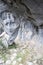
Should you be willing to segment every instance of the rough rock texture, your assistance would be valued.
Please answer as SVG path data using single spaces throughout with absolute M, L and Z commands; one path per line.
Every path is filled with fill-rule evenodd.
M 42 34 L 43 34 L 43 12 L 42 11 L 43 11 L 43 8 L 42 8 L 43 7 L 42 4 L 43 3 L 42 0 L 40 1 L 35 0 L 33 1 L 33 0 L 18 0 L 18 1 L 17 0 L 0 0 L 0 24 L 2 24 L 2 26 L 3 28 L 2 29 L 5 32 L 4 39 L 6 39 L 6 41 L 8 45 L 7 46 L 10 44 L 12 44 L 14 40 L 16 43 L 19 43 L 20 42 L 20 43 L 26 43 L 29 42 L 34 37 L 34 35 L 37 35 L 37 34 L 40 35 L 40 37 L 42 37 L 43 38 Z M 14 23 L 14 26 L 13 26 L 12 22 Z M 0 37 L 2 37 L 3 38 L 3 36 L 0 35 Z M 1 34 L 1 30 L 0 30 L 0 34 Z M 7 35 L 7 37 L 5 35 Z M 5 22 L 7 22 L 5 23 Z M 14 29 L 14 28 L 16 28 Z M 12 43 L 11 42 L 12 41 Z M 20 41 L 18 42 L 18 41 Z M 1 28 L 0 29 L 1 29 Z M 3 40 L 3 39 L 2 39 Z M 5 41 L 5 40 L 4 40 Z M 17 40 L 17 41 L 16 40 Z M 6 46 L 6 45 L 5 46 Z
M 43 0 L 21 0 L 27 5 L 28 9 L 29 7 L 31 11 L 33 15 L 33 16 L 35 19 L 37 23 L 35 24 L 40 25 L 43 23 Z
M 42 25 L 43 21 L 43 0 L 0 0 L 0 65 L 43 65 L 43 23 Z M 15 47 L 14 49 L 15 45 L 11 43 L 16 42 L 14 43 L 18 44 L 16 50 Z

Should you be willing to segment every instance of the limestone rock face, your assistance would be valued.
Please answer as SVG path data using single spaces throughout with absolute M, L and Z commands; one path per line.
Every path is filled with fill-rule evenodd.
M 0 38 L 2 38 L 3 39 L 4 38 L 4 41 L 3 42 L 4 42 L 4 44 L 6 46 L 4 41 L 6 41 L 7 47 L 8 47 L 8 45 L 11 45 L 13 42 L 19 43 L 20 42 L 20 43 L 23 42 L 23 43 L 26 43 L 29 41 L 34 37 L 34 35 L 39 34 L 39 36 L 42 36 L 43 33 L 43 1 L 42 0 L 40 1 L 38 0 L 38 1 L 37 0 L 22 0 L 20 1 L 20 0 L 17 1 L 17 0 L 0 0 L 0 24 L 1 26 L 0 26 Z M 5 34 L 3 35 L 3 32 L 5 32 Z M 6 37 L 6 35 L 8 36 Z M 3 36 L 5 36 L 3 37 Z M 5 37 L 5 38 L 4 37 Z M 19 41 L 19 42 L 18 42 Z
M 32 14 L 36 21 L 36 24 L 39 25 L 43 24 L 43 0 L 21 0 L 28 6 L 26 7 L 30 8 Z
M 19 0 L 17 1 L 17 0 L 3 0 L 3 2 L 7 3 L 8 4 L 10 5 L 10 4 L 13 5 L 12 7 L 14 6 L 14 7 L 17 7 L 18 6 L 18 9 L 16 9 L 14 8 L 16 12 L 20 14 L 22 13 L 23 14 L 25 9 L 26 10 L 25 8 L 28 8 L 28 11 L 30 15 L 30 11 L 31 11 L 32 14 L 34 19 L 36 20 L 36 25 L 41 25 L 43 23 L 43 0 L 39 0 L 37 1 L 37 0 L 22 0 L 21 1 Z M 0 1 L 0 11 L 3 11 L 3 10 L 8 9 L 8 6 L 3 4 L 5 4 Z M 15 4 L 15 2 L 18 2 L 19 6 Z M 13 3 L 11 4 L 11 2 Z M 30 8 L 30 11 L 29 11 Z M 22 3 L 22 4 L 21 3 Z M 21 5 L 20 4 L 21 4 Z M 21 9 L 21 10 L 20 10 Z

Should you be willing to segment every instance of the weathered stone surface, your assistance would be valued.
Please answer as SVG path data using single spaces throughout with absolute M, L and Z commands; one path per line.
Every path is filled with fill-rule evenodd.
M 36 25 L 39 25 L 43 23 L 43 0 L 39 0 L 37 1 L 37 0 L 21 0 L 22 3 L 24 3 L 30 10 L 33 16 L 36 21 Z M 17 9 L 15 11 L 19 11 L 19 14 L 21 14 L 21 12 L 23 13 L 24 11 L 23 10 L 27 10 L 25 9 L 25 6 L 22 5 L 19 5 L 19 7 L 18 10 Z M 6 8 L 6 5 L 4 5 L 4 3 L 1 2 L 0 3 L 2 3 L 0 8 L 2 8 L 0 11 L 4 10 L 4 9 L 7 9 L 8 7 Z M 9 0 L 2 0 L 7 2 L 7 4 L 9 3 L 10 4 L 12 2 L 12 3 L 15 3 L 14 0 L 11 0 L 9 1 Z M 19 0 L 17 2 L 20 1 Z M 21 8 L 21 11 L 20 11 Z M 16 0 L 15 0 L 16 1 Z M 4 6 L 3 6 L 4 5 Z M 16 6 L 17 7 L 17 6 Z
M 33 0 L 22 0 L 20 3 L 19 2 L 18 3 L 15 1 L 14 0 L 12 1 L 12 4 L 11 4 L 11 0 L 10 1 L 9 0 L 8 1 L 6 1 L 6 3 L 5 3 L 5 0 L 4 1 L 0 1 L 0 24 L 4 25 L 2 26 L 3 28 L 1 29 L 1 26 L 0 26 L 0 34 L 2 33 L 4 30 L 5 34 L 4 34 L 4 37 L 0 35 L 2 37 L 3 40 L 6 40 L 6 44 L 7 44 L 9 45 L 12 44 L 12 42 L 16 40 L 16 42 L 18 42 L 18 43 L 20 42 L 21 43 L 23 42 L 23 43 L 26 43 L 32 39 L 34 35 L 38 34 L 36 33 L 37 31 L 36 31 L 36 27 L 39 28 L 38 30 L 38 33 L 40 37 L 42 36 L 43 33 L 43 30 L 40 28 L 39 25 L 41 25 L 43 23 L 43 12 L 42 11 L 43 11 L 43 7 L 40 2 L 42 2 L 43 3 L 41 0 L 38 4 L 38 1 L 35 0 L 34 2 Z M 12 5 L 12 7 L 10 6 L 9 5 Z M 11 23 L 14 22 L 14 24 Z M 3 30 L 1 33 L 1 30 Z M 43 44 L 43 41 L 41 40 Z M 6 35 L 8 36 L 6 37 Z M 18 38 L 18 40 L 16 38 Z M 39 38 L 42 39 L 42 38 Z M 8 5 L 8 4 L 10 4 Z M 36 5 L 34 6 L 34 5 Z M 13 26 L 13 25 L 15 25 Z M 20 41 L 18 42 L 18 41 Z M 13 2 L 14 2 L 14 3 Z M 22 2 L 22 3 L 21 3 Z M 37 3 L 36 2 L 37 2 Z M 19 3 L 19 4 L 18 4 Z M 13 5 L 12 5 L 13 4 Z M 40 6 L 39 6 L 40 5 Z M 43 26 L 43 25 L 42 25 Z M 38 27 L 37 27 L 38 26 Z M 5 38 L 4 37 L 5 37 Z M 4 39 L 3 38 L 4 38 Z M 4 42 L 4 41 L 3 41 Z M 5 46 L 6 46 L 6 45 Z M 8 46 L 7 47 L 8 47 Z
M 43 7 L 42 4 L 43 6 L 43 1 L 42 0 L 38 1 L 40 0 L 22 0 L 23 3 L 26 4 L 29 9 L 30 9 L 29 12 L 28 11 L 27 13 L 27 10 L 24 5 L 20 4 L 18 5 L 19 2 L 17 4 L 15 3 L 16 1 L 17 1 L 19 0 L 16 0 L 15 1 L 15 2 L 14 2 L 14 1 L 14 0 L 5 0 L 2 1 L 0 0 L 0 38 L 2 41 L 2 45 L 3 43 L 4 47 L 8 48 L 6 51 L 2 49 L 3 47 L 2 48 L 0 44 L 0 46 L 1 50 L 0 48 L 0 65 L 43 65 L 43 25 L 40 26 L 42 27 L 38 27 L 38 32 L 37 34 L 36 27 L 35 28 L 34 24 L 38 26 L 43 23 L 43 13 L 42 15 L 43 11 Z M 15 49 L 14 48 L 10 49 L 7 47 L 13 43 L 11 42 L 14 42 L 20 45 Z M 31 13 L 31 16 L 29 19 L 28 17 L 27 19 L 28 14 L 29 13 L 30 13 L 29 15 L 29 17 Z M 12 4 L 11 1 L 13 2 L 13 6 L 11 7 Z M 4 3 L 4 1 L 7 1 L 7 3 Z M 7 11 L 8 12 L 5 11 L 6 9 Z M 32 17 L 33 14 L 33 18 L 31 18 Z M 35 22 L 37 23 L 34 23 Z
M 21 0 L 28 6 L 26 7 L 30 8 L 32 14 L 36 21 L 36 24 L 39 25 L 43 23 L 43 0 Z

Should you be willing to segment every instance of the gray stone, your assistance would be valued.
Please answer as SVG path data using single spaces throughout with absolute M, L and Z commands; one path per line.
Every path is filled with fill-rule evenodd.
M 29 9 L 30 7 L 31 12 L 33 16 L 36 21 L 36 25 L 38 25 L 38 26 L 42 24 L 43 24 L 43 0 L 22 0 L 22 2 L 26 4 Z
M 19 4 L 18 6 L 15 7 L 14 5 L 11 7 L 11 6 L 9 6 L 10 5 L 10 1 L 8 1 L 6 3 L 4 1 L 0 1 L 0 19 L 1 19 L 1 23 L 0 23 L 1 26 L 1 23 L 2 23 L 3 26 L 2 26 L 3 28 L 0 27 L 0 35 L 3 31 L 5 32 L 5 36 L 4 36 L 5 38 L 4 39 L 2 38 L 3 40 L 5 40 L 5 41 L 3 41 L 4 42 L 6 41 L 6 43 L 8 48 L 8 45 L 11 45 L 15 40 L 17 38 L 17 35 L 19 39 L 24 42 L 31 40 L 35 34 L 38 34 L 36 33 L 36 28 L 34 28 L 36 24 L 36 27 L 38 26 L 39 27 L 43 23 L 43 15 L 42 14 L 43 14 L 42 10 L 43 11 L 43 8 L 42 8 L 43 6 L 41 4 L 40 2 L 42 2 L 43 3 L 42 1 L 39 2 L 39 4 L 37 0 L 34 1 L 33 0 L 22 0 L 21 2 L 22 2 L 22 4 L 18 2 Z M 39 33 L 39 36 L 42 36 L 43 32 L 41 34 L 40 29 L 38 30 L 39 32 L 38 33 Z M 6 34 L 8 36 L 8 38 L 6 38 Z M 1 30 L 4 30 L 1 32 Z M 9 3 L 9 5 L 7 3 Z M 9 9 L 9 7 L 11 8 Z M 4 44 L 6 46 L 5 43 Z M 15 2 L 13 3 L 14 4 Z M 36 2 L 37 2 L 37 5 Z M 17 5 L 17 3 L 16 4 Z M 39 5 L 40 4 L 40 6 Z M 34 5 L 36 5 L 34 6 Z M 28 12 L 28 11 L 30 11 Z M 13 2 L 13 1 L 12 1 Z M 3 37 L 3 36 L 2 36 Z M 5 39 L 6 39 L 6 40 Z M 43 43 L 43 42 L 42 42 Z

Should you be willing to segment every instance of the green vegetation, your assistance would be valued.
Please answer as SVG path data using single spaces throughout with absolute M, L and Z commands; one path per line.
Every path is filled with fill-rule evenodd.
M 25 49 L 17 53 L 16 59 L 19 63 L 18 59 L 21 58 L 21 61 L 19 62 L 24 63 L 26 61 L 29 55 L 29 50 L 27 49 Z
M 9 49 L 16 48 L 17 48 L 18 45 L 16 44 L 11 44 L 13 45 L 9 45 L 8 49 L 9 47 Z

